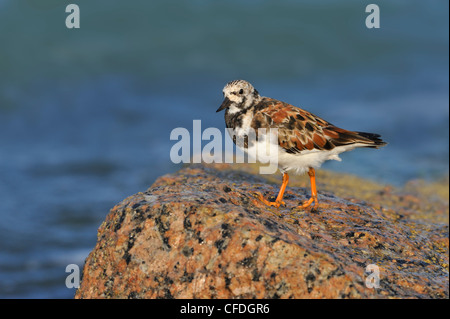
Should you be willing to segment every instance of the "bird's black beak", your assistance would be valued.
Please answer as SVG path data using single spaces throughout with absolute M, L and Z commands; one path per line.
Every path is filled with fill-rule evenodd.
M 219 112 L 229 107 L 231 103 L 231 101 L 226 97 L 219 108 L 215 111 L 218 112 Z

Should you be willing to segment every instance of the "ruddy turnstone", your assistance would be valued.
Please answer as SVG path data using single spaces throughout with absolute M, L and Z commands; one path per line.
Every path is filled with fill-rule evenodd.
M 341 160 L 338 155 L 343 152 L 360 147 L 378 148 L 386 144 L 378 134 L 352 131 L 339 128 L 315 115 L 309 112 L 284 102 L 274 99 L 260 96 L 258 92 L 249 82 L 242 80 L 237 80 L 227 83 L 223 90 L 224 100 L 216 112 L 225 110 L 225 119 L 226 127 L 232 129 L 234 135 L 232 140 L 239 146 L 236 142 L 236 137 L 242 137 L 251 129 L 256 132 L 256 141 L 261 140 L 262 135 L 258 137 L 258 129 L 263 128 L 267 131 L 271 129 L 277 129 L 278 134 L 277 157 L 278 167 L 283 175 L 282 184 L 276 200 L 272 203 L 259 194 L 259 198 L 267 205 L 278 207 L 283 203 L 283 195 L 289 180 L 288 173 L 299 174 L 308 173 L 311 185 L 311 198 L 298 207 L 307 208 L 314 202 L 314 206 L 318 206 L 318 202 L 315 175 L 315 169 L 319 168 L 324 161 L 331 160 Z M 246 141 L 243 148 L 246 152 L 250 146 Z

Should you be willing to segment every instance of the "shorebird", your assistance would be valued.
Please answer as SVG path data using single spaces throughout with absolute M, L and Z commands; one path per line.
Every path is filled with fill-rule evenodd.
M 316 208 L 319 204 L 316 186 L 315 170 L 328 160 L 336 160 L 340 161 L 339 154 L 360 147 L 378 148 L 387 144 L 381 139 L 379 134 L 351 131 L 342 129 L 307 111 L 284 102 L 274 99 L 260 96 L 259 92 L 248 82 L 243 80 L 237 80 L 227 83 L 223 90 L 224 100 L 216 112 L 225 111 L 225 122 L 227 128 L 231 128 L 236 136 L 232 136 L 235 143 L 246 151 L 251 147 L 246 140 L 245 145 L 238 145 L 235 137 L 245 137 L 250 128 L 256 132 L 256 144 L 261 140 L 262 136 L 258 136 L 258 129 L 263 128 L 267 131 L 271 129 L 277 129 L 278 137 L 276 146 L 278 167 L 283 176 L 281 188 L 274 202 L 268 201 L 259 193 L 259 199 L 267 205 L 277 207 L 284 205 L 283 196 L 289 180 L 289 174 L 303 174 L 307 172 L 310 178 L 311 196 L 308 200 L 302 203 L 299 207 L 304 208 L 310 207 L 313 203 Z

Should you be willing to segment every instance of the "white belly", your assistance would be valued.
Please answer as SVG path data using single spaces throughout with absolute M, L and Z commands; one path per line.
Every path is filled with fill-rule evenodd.
M 354 144 L 346 146 L 339 146 L 331 150 L 316 150 L 304 151 L 298 154 L 291 154 L 286 152 L 279 146 L 278 160 L 278 164 L 280 171 L 285 172 L 289 172 L 295 174 L 302 174 L 308 171 L 309 168 L 311 167 L 315 169 L 319 168 L 325 161 L 330 160 L 334 160 L 341 161 L 341 158 L 339 156 L 340 153 L 354 149 L 354 148 L 364 146 L 363 144 Z
M 355 144 L 347 146 L 339 146 L 330 151 L 324 150 L 310 150 L 295 154 L 288 153 L 278 145 L 278 140 L 268 143 L 268 139 L 261 141 L 259 141 L 247 150 L 243 150 L 251 157 L 254 157 L 258 161 L 265 164 L 269 163 L 278 167 L 282 173 L 287 172 L 296 175 L 304 174 L 308 171 L 310 167 L 317 169 L 327 160 L 334 160 L 341 161 L 339 154 L 343 152 L 351 150 L 357 147 L 364 146 L 361 144 Z
M 279 168 L 282 172 L 288 172 L 294 174 L 302 174 L 308 171 L 309 167 L 315 168 L 319 168 L 322 164 L 324 162 L 328 160 L 335 160 L 340 161 L 340 159 L 336 152 L 330 151 L 309 151 L 303 152 L 299 154 L 291 154 L 286 152 L 280 148 L 278 160 L 278 164 Z
M 354 144 L 346 146 L 338 146 L 331 150 L 308 150 L 295 154 L 288 153 L 278 145 L 278 136 L 275 131 L 275 134 L 271 134 L 269 139 L 269 134 L 258 134 L 260 138 L 256 141 L 252 139 L 253 142 L 249 143 L 248 149 L 240 148 L 247 154 L 249 158 L 253 158 L 263 164 L 270 164 L 271 167 L 278 167 L 282 173 L 287 172 L 294 174 L 303 174 L 308 171 L 310 167 L 317 169 L 327 160 L 334 160 L 341 161 L 338 155 L 343 152 L 351 150 L 357 147 L 368 146 L 363 144 Z M 245 129 L 241 128 L 235 132 L 236 136 L 241 137 L 249 132 L 248 126 L 244 125 Z M 275 173 L 276 169 L 267 170 L 267 174 Z M 245 118 L 243 122 L 247 122 L 249 119 Z

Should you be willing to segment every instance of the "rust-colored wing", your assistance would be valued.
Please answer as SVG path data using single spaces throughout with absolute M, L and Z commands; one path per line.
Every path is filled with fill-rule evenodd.
M 295 154 L 307 150 L 331 150 L 339 146 L 355 144 L 366 147 L 379 147 L 385 144 L 377 134 L 350 131 L 339 128 L 311 113 L 286 103 L 265 97 L 255 108 L 255 113 L 252 122 L 252 128 L 256 130 L 260 127 L 265 128 L 278 128 L 278 144 L 289 153 Z

